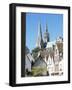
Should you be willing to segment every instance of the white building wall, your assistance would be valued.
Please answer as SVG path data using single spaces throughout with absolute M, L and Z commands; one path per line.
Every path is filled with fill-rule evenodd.
M 50 57 L 50 54 L 49 57 L 47 61 L 47 69 L 49 73 L 50 77 L 53 72 L 54 74 L 54 65 L 53 58 Z
M 28 71 L 31 71 L 31 63 L 27 56 L 26 55 L 25 65 L 25 69 L 28 69 Z
M 62 75 L 63 73 L 63 58 L 59 63 L 59 75 Z

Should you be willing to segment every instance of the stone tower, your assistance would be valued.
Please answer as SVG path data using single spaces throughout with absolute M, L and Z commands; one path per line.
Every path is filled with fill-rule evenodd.
M 49 36 L 47 23 L 46 24 L 45 31 L 43 40 L 44 44 L 48 44 L 46 43 L 50 41 L 50 40 Z
M 38 35 L 36 45 L 36 47 L 42 48 L 43 47 L 43 43 L 42 34 L 41 23 L 39 21 L 38 28 Z

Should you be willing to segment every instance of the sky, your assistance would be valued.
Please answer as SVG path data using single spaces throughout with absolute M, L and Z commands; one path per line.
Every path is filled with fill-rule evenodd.
M 26 13 L 26 45 L 30 50 L 30 51 L 36 47 L 36 43 L 38 35 L 38 25 L 40 21 L 41 25 L 42 31 L 42 35 L 43 37 L 45 30 L 46 26 L 46 22 L 48 26 L 48 30 L 50 37 L 50 41 L 52 41 L 57 40 L 55 39 L 59 36 L 62 36 L 63 38 L 63 14 L 54 14 L 50 13 L 52 14 L 48 13 L 50 14 L 46 13 Z

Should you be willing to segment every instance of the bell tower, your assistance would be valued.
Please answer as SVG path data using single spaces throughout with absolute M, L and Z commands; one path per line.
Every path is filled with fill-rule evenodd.
M 50 40 L 48 30 L 47 22 L 46 24 L 45 31 L 43 40 L 44 44 L 44 47 L 46 47 L 48 41 L 49 43 Z
M 44 43 L 46 43 L 50 41 L 48 30 L 48 27 L 46 23 L 46 27 L 45 30 L 46 30 L 44 34 Z

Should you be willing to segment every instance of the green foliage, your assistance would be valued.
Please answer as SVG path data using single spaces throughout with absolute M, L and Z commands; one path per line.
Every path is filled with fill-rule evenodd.
M 33 58 L 36 59 L 39 51 L 40 51 L 40 48 L 36 47 L 38 48 L 34 48 L 32 51 Z
M 32 51 L 33 58 L 36 59 L 38 55 L 38 52 L 44 50 L 43 46 L 43 44 L 41 49 L 38 47 L 34 48 Z
M 35 76 L 42 76 L 43 74 L 41 73 L 46 72 L 47 72 L 47 68 L 45 67 L 33 67 L 32 70 L 32 75 Z
M 33 58 L 36 59 L 38 55 L 38 53 L 32 53 Z
M 41 50 L 39 49 L 41 48 L 36 47 L 38 48 L 34 48 L 32 51 L 32 53 L 36 53 Z

